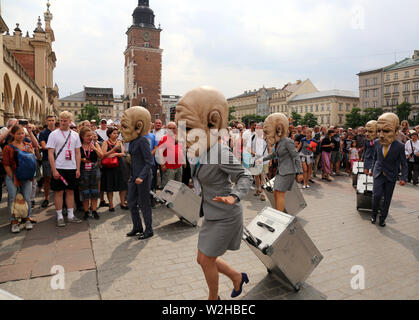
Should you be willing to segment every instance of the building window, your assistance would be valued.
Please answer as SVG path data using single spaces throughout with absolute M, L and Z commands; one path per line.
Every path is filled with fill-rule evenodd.
M 385 89 L 385 93 L 387 93 L 385 94 L 390 93 L 390 86 L 386 86 Z
M 340 114 L 339 116 L 339 124 L 342 124 L 343 122 L 343 118 Z
M 339 104 L 339 111 L 343 111 L 343 104 Z
M 61 103 L 61 106 L 65 106 L 65 103 Z
M 365 98 L 369 98 L 369 90 L 365 90 Z
M 406 71 L 405 74 L 405 78 L 408 78 L 409 76 L 409 71 Z
M 308 106 L 305 106 L 305 111 L 307 114 L 308 110 Z
M 386 106 L 390 106 L 390 99 L 386 99 Z
M 398 84 L 394 85 L 394 93 L 397 93 L 398 91 Z
M 348 111 L 349 113 L 350 109 L 350 104 L 346 104 L 346 111 Z
M 374 85 L 377 85 L 377 78 L 374 78 L 373 81 Z
M 405 97 L 404 101 L 407 103 L 409 103 L 409 97 L 407 97 L 409 96 Z
M 415 82 L 417 83 L 414 83 L 414 90 L 419 90 L 419 82 Z
M 368 108 L 369 106 L 369 102 L 365 102 L 365 108 Z
M 141 94 L 143 94 L 143 88 L 141 87 L 138 88 L 138 93 Z
M 75 111 L 75 115 L 78 115 L 78 111 Z
M 373 92 L 374 97 L 377 97 L 378 95 L 378 89 L 374 89 L 374 94 Z
M 159 114 L 156 114 L 155 117 L 156 120 L 159 119 Z
M 414 102 L 415 104 L 419 103 L 419 96 L 414 96 Z
M 316 105 L 316 112 L 320 111 L 319 110 L 319 105 Z
M 395 73 L 394 75 L 394 79 L 397 80 L 398 78 L 398 73 Z
M 386 76 L 386 81 L 390 81 L 390 76 L 388 73 Z
M 373 101 L 373 107 L 376 108 L 377 108 L 377 101 Z
M 369 80 L 370 79 L 365 79 L 365 86 L 368 86 Z
M 145 105 L 147 104 L 147 99 L 146 98 L 142 98 L 142 104 Z
M 405 83 L 404 85 L 404 89 L 405 93 L 407 91 L 409 91 L 409 83 Z
M 419 69 L 416 69 L 415 72 L 415 76 L 419 76 Z
M 397 105 L 398 103 L 398 99 L 392 99 L 392 105 Z
M 311 105 L 310 108 L 310 112 L 313 112 L 313 105 Z
M 321 107 L 321 111 L 324 111 L 324 105 L 322 103 Z
M 145 42 L 144 45 L 146 48 L 149 48 L 150 46 L 149 42 Z
M 68 103 L 68 106 L 71 106 L 71 103 Z
M 327 106 L 327 111 L 331 111 L 331 107 L 329 103 Z

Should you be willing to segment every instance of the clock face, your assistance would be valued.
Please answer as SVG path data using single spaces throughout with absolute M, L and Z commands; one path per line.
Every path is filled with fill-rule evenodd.
M 151 36 L 150 32 L 147 31 L 143 33 L 143 38 L 145 41 L 149 41 L 151 40 Z

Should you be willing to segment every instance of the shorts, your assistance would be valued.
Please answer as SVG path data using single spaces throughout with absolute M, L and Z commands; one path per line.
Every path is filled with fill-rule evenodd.
M 42 165 L 43 177 L 45 178 L 52 177 L 52 173 L 50 164 L 48 160 L 44 160 L 42 161 Z
M 302 163 L 304 162 L 305 163 L 308 165 L 313 164 L 314 162 L 314 160 L 313 155 L 308 155 L 300 154 L 300 158 Z
M 100 199 L 99 186 L 100 176 L 100 172 L 99 168 L 95 167 L 89 171 L 84 171 L 82 170 L 79 184 L 80 198 L 81 201 L 84 201 L 92 199 Z
M 65 185 L 61 179 L 56 180 L 58 179 L 53 178 L 51 181 L 51 190 L 56 191 L 73 190 L 76 188 L 77 184 L 76 174 L 76 170 L 71 170 L 57 169 L 57 170 L 61 176 L 65 179 L 68 185 Z
M 335 164 L 341 161 L 342 159 L 342 157 L 340 151 L 332 151 L 331 158 L 331 163 Z

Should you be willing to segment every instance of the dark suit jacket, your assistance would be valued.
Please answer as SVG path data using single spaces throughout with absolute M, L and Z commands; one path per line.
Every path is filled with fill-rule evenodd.
M 151 153 L 149 140 L 147 138 L 140 136 L 135 140 L 131 142 L 129 146 L 129 152 L 131 155 L 131 177 L 134 181 L 138 178 L 145 180 L 148 178 L 151 178 L 152 173 L 153 159 L 152 153 Z
M 288 138 L 282 138 L 278 144 L 276 151 L 267 156 L 263 158 L 263 161 L 272 160 L 277 156 L 278 162 L 278 168 L 277 173 L 278 175 L 301 174 L 303 173 L 301 161 L 300 156 L 295 147 L 294 141 Z
M 364 161 L 364 169 L 372 169 L 373 165 L 374 154 L 375 150 L 374 146 L 378 141 L 376 138 L 373 142 L 373 144 L 371 147 L 371 141 L 366 140 L 365 142 Z
M 383 172 L 387 180 L 391 182 L 396 182 L 398 176 L 400 172 L 400 168 L 402 168 L 402 175 L 401 180 L 406 182 L 408 173 L 407 162 L 405 154 L 405 146 L 401 143 L 396 140 L 392 143 L 386 158 L 384 158 L 383 147 L 379 141 L 376 141 L 374 145 L 373 163 L 372 165 L 374 178 L 378 178 Z

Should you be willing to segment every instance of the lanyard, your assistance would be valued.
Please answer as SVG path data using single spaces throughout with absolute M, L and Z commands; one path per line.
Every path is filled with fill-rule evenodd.
M 71 131 L 70 129 L 68 140 L 68 145 L 67 149 L 70 150 L 71 142 Z M 66 138 L 62 130 L 60 130 L 65 140 L 67 140 L 67 136 Z
M 89 149 L 87 154 L 86 155 L 86 150 L 84 148 L 83 146 L 83 151 L 86 157 L 86 159 L 90 161 L 90 159 L 91 149 L 89 145 Z

